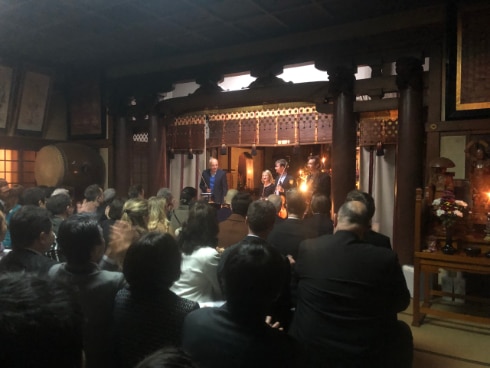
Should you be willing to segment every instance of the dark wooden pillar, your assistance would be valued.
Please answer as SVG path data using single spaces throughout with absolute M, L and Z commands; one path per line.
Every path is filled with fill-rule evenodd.
M 356 143 L 357 133 L 355 117 L 353 112 L 355 96 L 354 97 L 355 69 L 348 67 L 335 67 L 328 69 L 330 83 L 329 90 L 329 95 L 333 97 L 334 109 L 332 133 L 331 159 L 332 175 L 331 194 L 334 212 L 336 213 L 345 200 L 347 193 L 356 188 Z
M 414 240 L 415 188 L 423 186 L 423 155 L 424 141 L 423 106 L 423 75 L 422 60 L 411 57 L 397 59 L 396 65 L 397 77 L 396 81 L 400 93 L 398 118 L 399 120 L 397 154 L 395 201 L 393 249 L 398 253 L 401 264 L 413 264 Z
M 129 177 L 130 169 L 129 144 L 128 123 L 126 117 L 117 117 L 115 124 L 115 146 L 114 159 L 115 163 L 114 165 L 115 185 L 116 193 L 122 197 L 126 197 L 129 189 Z

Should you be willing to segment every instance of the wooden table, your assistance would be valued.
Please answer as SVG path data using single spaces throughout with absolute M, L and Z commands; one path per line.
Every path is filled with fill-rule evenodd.
M 414 257 L 414 276 L 413 317 L 412 326 L 420 326 L 427 314 L 435 315 L 439 317 L 457 319 L 472 322 L 490 324 L 490 317 L 485 317 L 466 314 L 432 308 L 433 296 L 444 296 L 448 295 L 469 300 L 472 299 L 482 302 L 489 303 L 489 316 L 490 316 L 490 300 L 481 298 L 471 298 L 464 295 L 456 295 L 438 290 L 434 289 L 431 282 L 434 274 L 437 275 L 440 268 L 447 270 L 456 271 L 486 275 L 490 275 L 490 258 L 485 257 L 483 254 L 477 257 L 471 257 L 460 251 L 456 254 L 452 255 L 446 255 L 439 251 L 434 253 L 417 251 Z M 420 288 L 422 275 L 423 277 L 423 303 L 420 302 L 421 291 Z

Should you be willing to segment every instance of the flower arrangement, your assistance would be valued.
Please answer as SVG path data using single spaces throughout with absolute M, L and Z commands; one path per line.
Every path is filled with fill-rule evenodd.
M 452 194 L 446 194 L 442 197 L 436 199 L 431 203 L 437 217 L 441 220 L 442 224 L 447 228 L 449 228 L 453 226 L 458 218 L 463 218 L 468 205 L 467 203 L 461 200 L 456 200 Z

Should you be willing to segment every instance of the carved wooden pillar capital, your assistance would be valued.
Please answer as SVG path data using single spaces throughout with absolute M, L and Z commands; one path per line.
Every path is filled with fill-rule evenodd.
M 260 65 L 252 67 L 250 72 L 251 76 L 256 77 L 256 80 L 249 85 L 249 89 L 250 88 L 273 86 L 283 85 L 287 82 L 277 76 L 283 73 L 283 65 L 279 64 L 269 61 L 270 62 L 265 62 Z
M 352 96 L 354 92 L 355 76 L 356 71 L 353 67 L 347 66 L 333 66 L 327 68 L 330 83 L 329 86 L 329 93 L 332 97 L 336 97 L 341 94 Z
M 223 80 L 223 75 L 220 73 L 209 71 L 204 73 L 196 78 L 196 83 L 201 86 L 192 94 L 206 94 L 220 92 L 224 90 L 217 84 Z
M 412 88 L 419 91 L 423 90 L 423 69 L 422 67 L 423 63 L 420 59 L 413 57 L 401 57 L 396 62 L 396 69 L 397 75 L 396 80 L 397 86 L 399 90 L 403 90 L 408 88 Z

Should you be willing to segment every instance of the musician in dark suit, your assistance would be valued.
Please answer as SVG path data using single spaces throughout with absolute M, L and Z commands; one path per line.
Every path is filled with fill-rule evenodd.
M 203 193 L 209 193 L 211 197 L 210 201 L 220 205 L 224 203 L 224 197 L 228 190 L 228 186 L 226 177 L 226 173 L 222 170 L 218 168 L 218 159 L 211 157 L 209 160 L 209 169 L 203 170 L 199 187 Z
M 275 194 L 278 194 L 282 192 L 285 192 L 290 189 L 296 187 L 296 183 L 294 177 L 287 173 L 287 168 L 288 164 L 285 159 L 280 159 L 275 162 L 275 170 L 278 175 L 275 182 L 276 186 Z
M 307 166 L 310 172 L 307 179 L 307 183 L 310 191 L 312 195 L 317 194 L 323 194 L 330 198 L 331 184 L 331 179 L 329 175 L 325 172 L 321 172 L 321 162 L 319 156 L 310 156 L 308 159 Z
M 373 231 L 371 227 L 371 222 L 375 212 L 375 205 L 374 198 L 368 193 L 357 190 L 353 190 L 347 194 L 346 201 L 356 200 L 364 203 L 367 208 L 369 219 L 369 229 L 364 233 L 363 238 L 366 242 L 374 245 L 389 249 L 392 249 L 391 244 L 390 238 L 383 234 Z
M 410 296 L 396 252 L 369 244 L 362 240 L 362 236 L 369 226 L 369 216 L 365 205 L 359 201 L 349 201 L 342 205 L 337 215 L 335 233 L 307 240 L 301 243 L 295 269 L 298 279 L 298 299 L 295 314 L 289 333 L 305 345 L 312 360 L 311 367 L 370 367 L 375 368 L 412 367 L 413 349 L 412 335 L 409 326 L 397 319 L 397 313 L 407 308 L 410 302 Z

